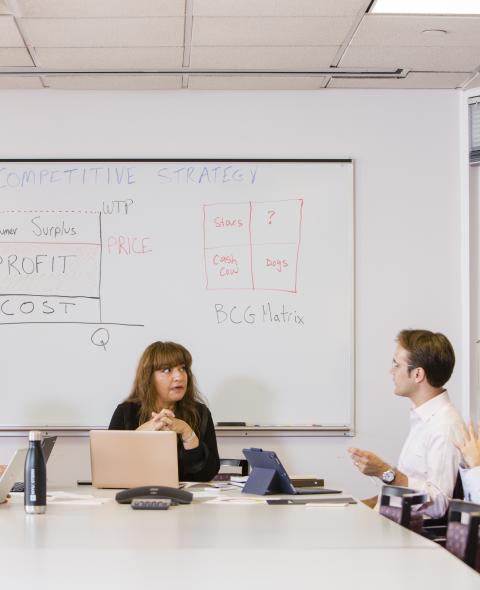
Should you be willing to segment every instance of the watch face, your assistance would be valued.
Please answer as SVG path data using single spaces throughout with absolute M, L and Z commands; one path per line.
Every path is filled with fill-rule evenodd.
M 394 481 L 395 477 L 395 473 L 394 471 L 390 469 L 383 473 L 382 478 L 382 480 L 386 483 L 390 483 Z

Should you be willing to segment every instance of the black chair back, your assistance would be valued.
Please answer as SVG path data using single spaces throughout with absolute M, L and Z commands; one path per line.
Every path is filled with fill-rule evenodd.
M 446 549 L 470 566 L 480 572 L 479 532 L 480 522 L 480 505 L 459 500 L 455 500 L 450 503 L 446 541 Z M 468 523 L 461 523 L 463 514 L 468 514 Z
M 428 498 L 427 494 L 422 492 L 417 492 L 413 489 L 399 486 L 391 486 L 387 485 L 382 487 L 380 503 L 380 514 L 407 528 L 416 532 L 421 532 L 423 525 L 423 512 L 420 510 L 411 511 L 413 506 L 424 504 Z M 400 506 L 391 506 L 391 498 L 400 498 Z

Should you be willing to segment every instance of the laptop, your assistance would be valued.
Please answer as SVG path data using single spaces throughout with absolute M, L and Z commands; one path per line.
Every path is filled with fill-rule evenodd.
M 306 486 L 294 485 L 287 472 L 275 452 L 271 451 L 266 451 L 256 448 L 243 449 L 243 453 L 248 461 L 252 470 L 248 479 L 243 489 L 244 493 L 264 494 L 277 493 L 302 495 L 311 494 L 332 494 L 341 493 L 341 490 L 328 489 L 321 486 Z
M 24 469 L 26 455 L 28 450 L 27 448 L 17 450 L 0 478 L 0 503 L 4 503 L 15 481 L 19 479 Z
M 178 487 L 177 434 L 171 431 L 130 431 L 108 430 L 92 430 L 90 434 L 90 445 L 92 484 L 97 488 L 130 488 L 142 486 L 161 486 Z
M 45 436 L 42 440 L 41 444 L 44 452 L 45 462 L 47 462 L 49 458 L 54 446 L 58 436 Z M 14 483 L 11 492 L 24 492 L 25 488 L 24 487 L 24 481 L 18 481 Z

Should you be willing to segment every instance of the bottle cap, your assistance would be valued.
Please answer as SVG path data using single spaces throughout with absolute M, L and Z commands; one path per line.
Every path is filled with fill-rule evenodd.
M 41 433 L 40 431 L 30 431 L 29 434 L 29 441 L 41 441 L 42 438 Z

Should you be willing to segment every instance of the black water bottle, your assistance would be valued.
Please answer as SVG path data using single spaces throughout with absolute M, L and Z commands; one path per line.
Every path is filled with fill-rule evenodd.
M 29 448 L 27 453 L 25 462 L 24 479 L 25 488 L 24 499 L 25 512 L 31 514 L 42 514 L 46 512 L 46 464 L 41 441 L 41 433 L 38 431 L 29 431 Z

